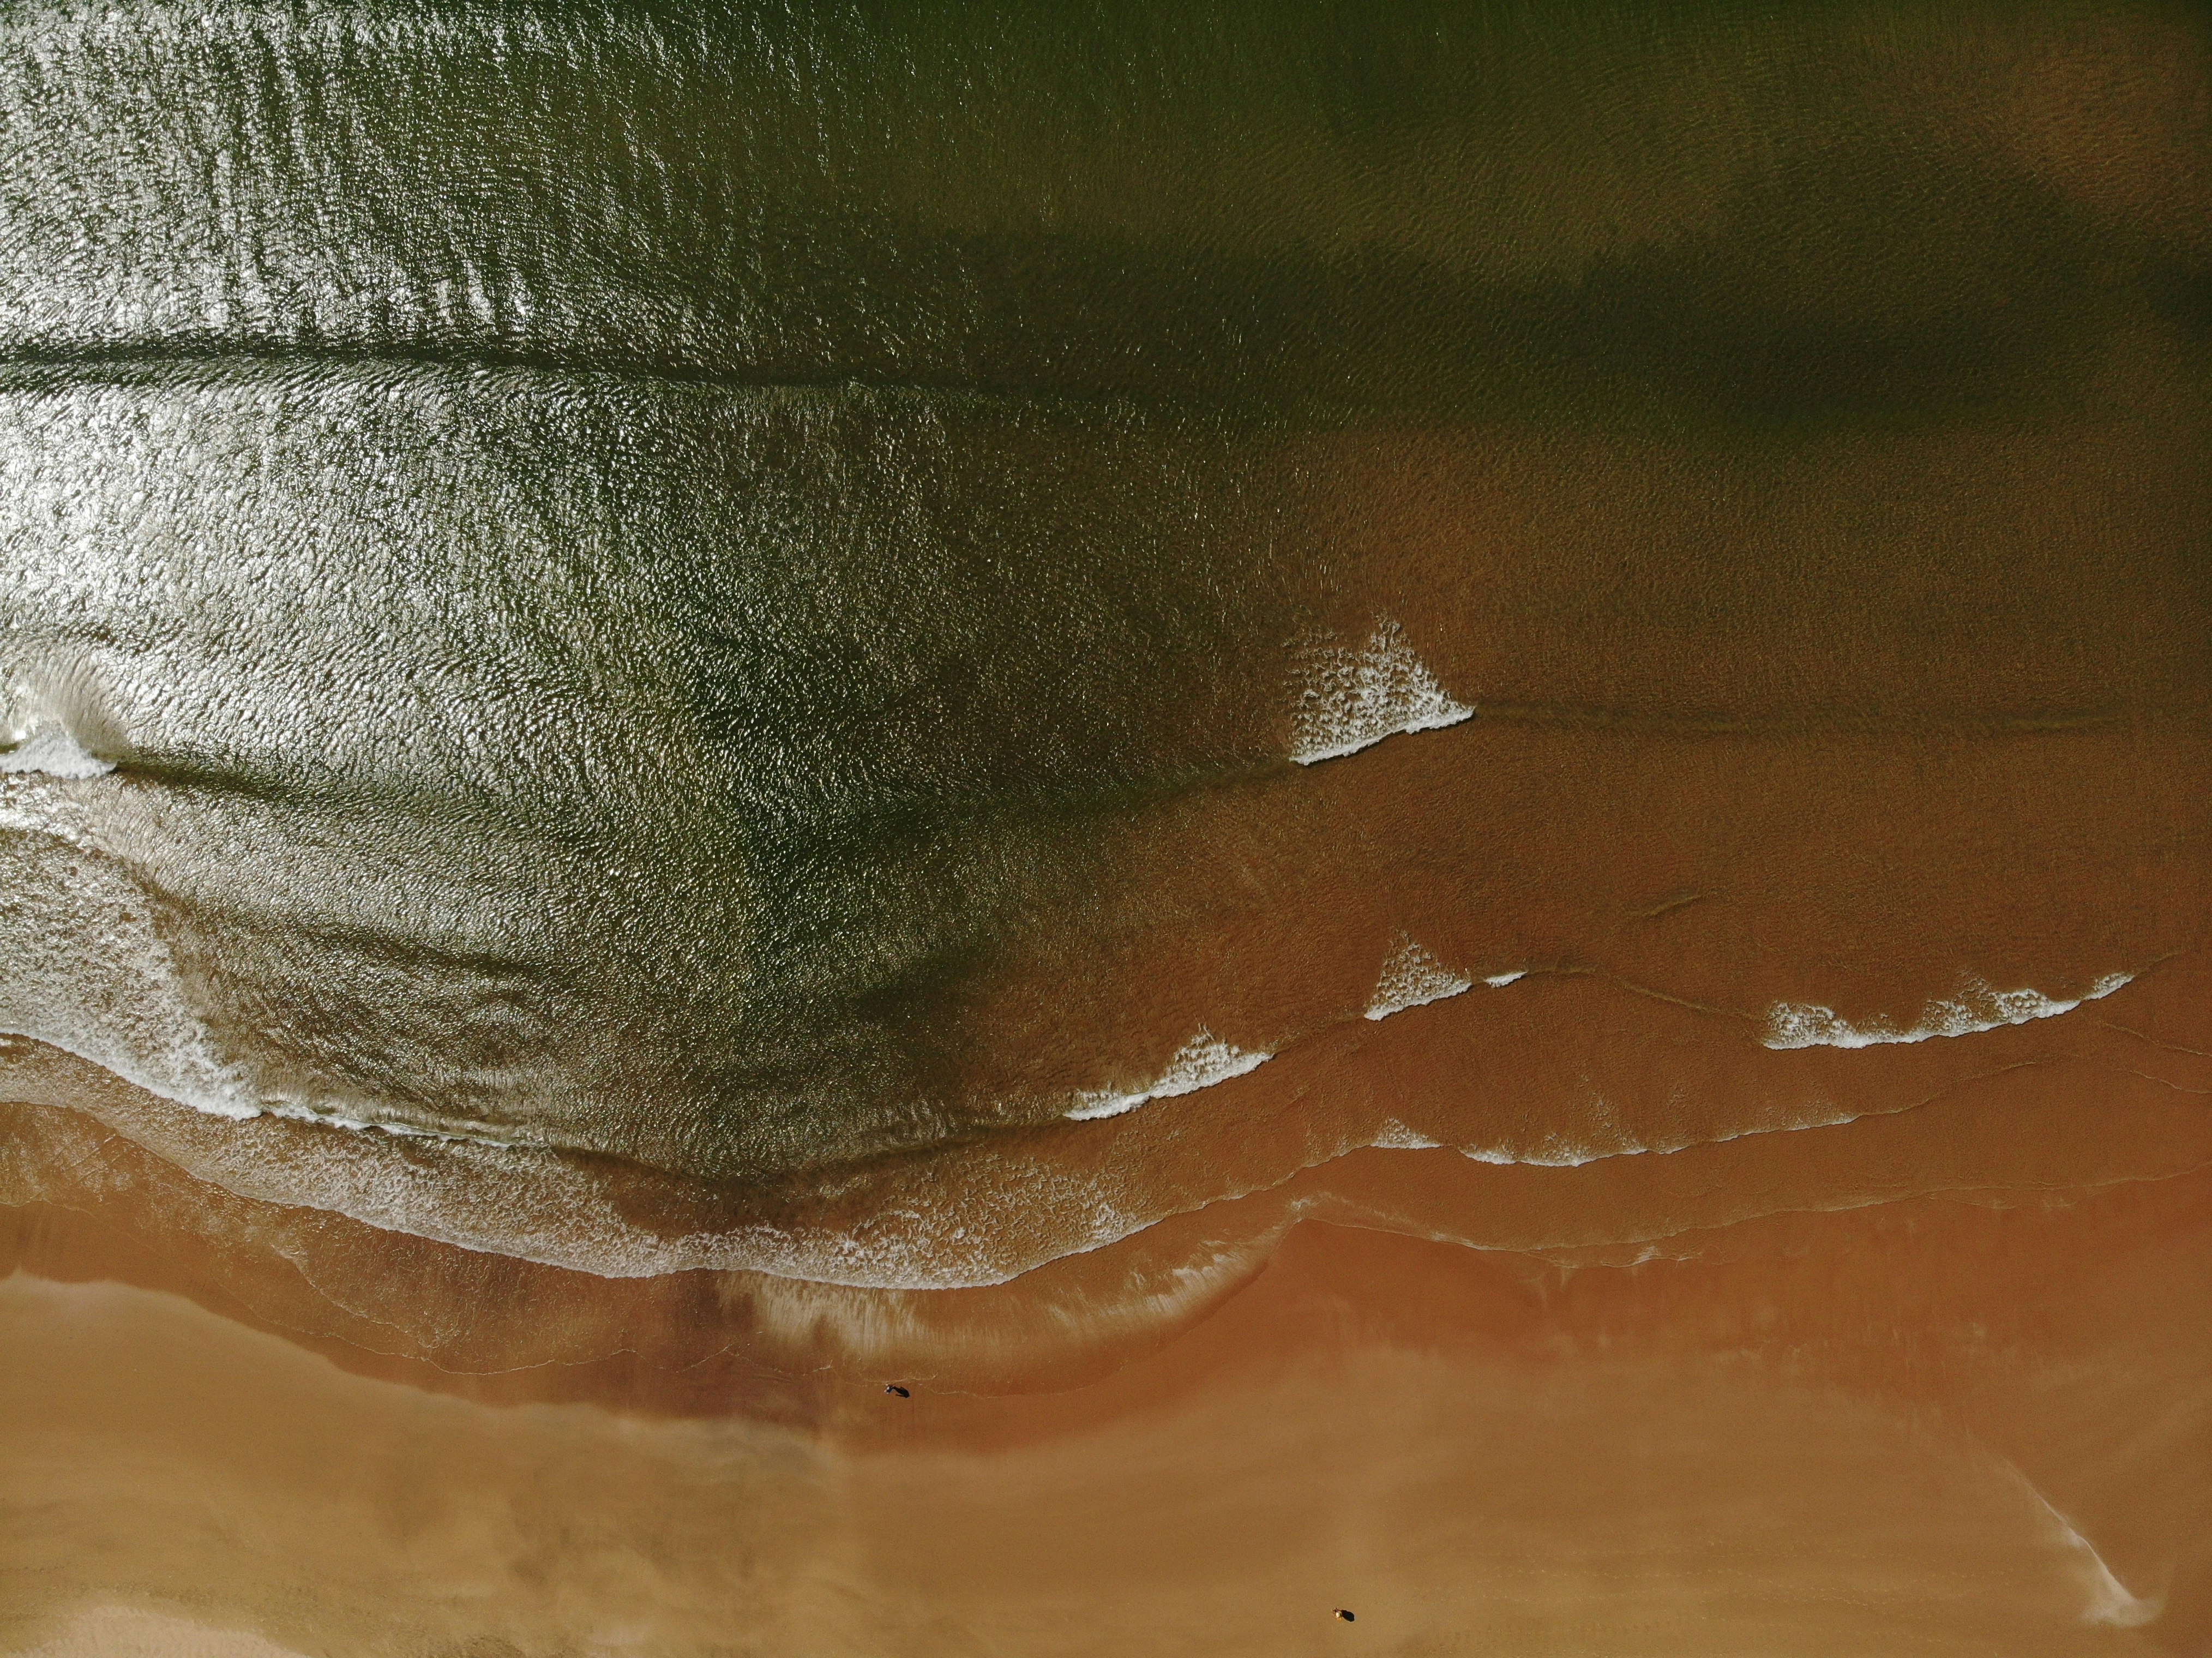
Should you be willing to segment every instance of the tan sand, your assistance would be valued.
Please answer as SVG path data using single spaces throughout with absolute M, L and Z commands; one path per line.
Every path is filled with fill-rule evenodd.
M 1708 1241 L 1712 1260 L 1573 1271 L 1324 1225 L 1296 1231 L 1260 1278 L 1178 1344 L 1085 1388 L 997 1399 L 917 1388 L 903 1400 L 854 1376 L 812 1429 L 729 1418 L 643 1419 L 586 1405 L 489 1406 L 357 1376 L 160 1291 L 5 1280 L 10 1650 L 88 1651 L 110 1631 L 148 1643 L 156 1619 L 240 1631 L 303 1654 L 582 1652 L 1758 1654 L 2191 1652 L 2203 1637 L 2207 1185 L 2199 1175 L 2016 1209 L 1941 1199 L 1735 1228 Z

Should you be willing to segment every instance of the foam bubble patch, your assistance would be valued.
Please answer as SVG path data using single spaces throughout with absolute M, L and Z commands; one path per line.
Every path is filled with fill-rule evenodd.
M 1917 1022 L 1907 1027 L 1881 1017 L 1856 1026 L 1826 1006 L 1806 1003 L 1776 1003 L 1769 1011 L 1764 1046 L 1778 1050 L 1824 1047 L 1854 1048 L 1971 1035 L 2064 1014 L 2087 1002 L 2106 997 L 2132 981 L 2133 974 L 2116 973 L 2100 978 L 2084 995 L 2069 999 L 2056 999 L 2032 987 L 1997 992 L 1980 980 L 1971 980 L 1957 995 L 1927 1004 Z
M 91 755 L 65 727 L 46 723 L 36 727 L 5 752 L 0 752 L 0 773 L 40 775 L 71 780 L 88 779 L 113 771 L 114 764 Z
M 1384 965 L 1364 1015 L 1368 1020 L 1379 1020 L 1402 1011 L 1460 994 L 1473 987 L 1474 979 L 1448 969 L 1409 937 L 1404 937 L 1400 946 Z
M 1452 699 L 1414 650 L 1396 622 L 1379 624 L 1362 647 L 1321 645 L 1304 652 L 1293 717 L 1291 760 L 1308 765 L 1354 753 L 1393 735 L 1445 727 L 1470 718 L 1476 709 Z
M 1253 1071 L 1273 1056 L 1270 1052 L 1243 1049 L 1215 1038 L 1202 1029 L 1176 1054 L 1154 1083 L 1139 1091 L 1096 1090 L 1078 1094 L 1078 1105 L 1063 1114 L 1069 1121 L 1090 1121 L 1121 1114 L 1152 1100 L 1191 1093 Z

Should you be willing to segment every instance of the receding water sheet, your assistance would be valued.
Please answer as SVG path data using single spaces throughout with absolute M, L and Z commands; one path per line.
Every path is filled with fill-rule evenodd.
M 2212 1658 L 2212 28 L 2160 1 L 1134 0 L 1115 5 L 114 2 L 0 11 L 0 1652 L 48 1658 Z

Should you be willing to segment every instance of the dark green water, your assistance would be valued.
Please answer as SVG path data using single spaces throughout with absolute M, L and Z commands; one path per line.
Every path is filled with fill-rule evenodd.
M 1255 833 L 1296 841 L 1300 709 L 1316 662 L 1414 618 L 1363 731 L 1418 725 L 1408 674 L 1453 706 L 1697 730 L 1984 727 L 2198 707 L 2206 568 L 2178 469 L 2203 410 L 2207 237 L 2197 25 L 2155 9 L 1309 5 L 1032 9 L 240 6 L 210 14 L 149 4 L 0 17 L 1 654 L 15 739 L 0 898 L 26 948 L 0 975 L 0 1022 L 203 1109 L 368 1121 L 747 1180 L 1041 1121 L 1158 1071 L 1159 1060 L 979 1023 L 990 987 L 1163 925 L 1149 811 L 1254 786 Z M 1933 542 L 1889 520 L 2036 474 L 2074 428 L 2145 457 L 2053 509 L 2130 523 L 2137 540 Z M 1361 1006 L 1282 964 L 1277 1043 Z M 1476 480 L 1409 509 L 1407 453 Z M 1149 1006 L 1145 974 L 1118 969 L 1060 993 Z M 2071 985 L 2136 965 L 2084 946 L 2061 963 Z M 1468 538 L 1488 509 L 1542 525 Z

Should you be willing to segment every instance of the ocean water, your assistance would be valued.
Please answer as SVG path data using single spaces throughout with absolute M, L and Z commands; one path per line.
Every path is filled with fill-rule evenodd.
M 0 1188 L 29 1271 L 181 1294 L 398 1388 L 871 1440 L 824 1376 L 925 1379 L 933 1394 L 1007 1399 L 1124 1388 L 1225 1327 L 1244 1365 L 1277 1338 L 1225 1307 L 1320 1304 L 1345 1234 L 1403 1372 L 1322 1318 L 1285 1353 L 1355 1352 L 1285 1418 L 1327 1422 L 1351 1371 L 1422 1415 L 1461 1363 L 1498 1423 L 1531 1411 L 1528 1354 L 1644 1318 L 1601 1291 L 1508 1363 L 1424 1274 L 1485 1271 L 1549 1309 L 1577 1283 L 1768 1266 L 1674 1297 L 1713 1353 L 1802 1315 L 1791 1386 L 1851 1389 L 1927 1335 L 1910 1283 L 1997 1284 L 1956 1327 L 2037 1329 L 2022 1260 L 2203 1249 L 2205 956 L 2212 792 L 2206 282 L 2212 278 L 2212 46 L 2193 13 L 2150 5 L 620 6 L 133 3 L 0 15 Z M 2172 1477 L 2061 1511 L 2027 1439 L 1986 1429 L 1928 1535 L 2083 1586 L 2094 1631 L 2197 1651 L 2209 1524 Z M 2068 1374 L 2197 1421 L 2196 1278 L 2158 1279 L 2183 1316 L 2117 1312 Z M 1071 1651 L 1009 1577 L 940 1629 L 793 1612 L 784 1649 Z M 1706 1583 L 1705 1566 L 1645 1564 L 1595 1512 L 1516 1520 L 1505 1552 L 1640 1628 L 1626 1583 Z M 1713 1373 L 1653 1382 L 1650 1444 L 1741 1407 L 1770 1446 L 1863 1409 Z M 1718 1650 L 1881 1650 L 1937 1590 L 1855 1629 L 1738 1625 L 1698 1587 Z M 501 1640 L 690 1653 L 708 1637 L 575 1612 Z M 1892 1264 L 1860 1325 L 1813 1327 L 1843 1288 L 1854 1248 Z M 1999 1245 L 1972 1227 L 2022 1227 L 2099 1202 L 2123 1218 Z M 1315 1499 L 1364 1550 L 1428 1531 Z M 1617 1434 L 1639 1384 L 1610 1371 L 1573 1382 Z M 411 1650 L 356 1606 L 315 1639 Z M 1581 1651 L 1526 1607 L 1504 1651 Z M 1242 1651 L 1201 1594 L 1191 1650 Z M 780 1474 L 744 1488 L 837 1527 Z M 1074 1427 L 946 1429 L 1027 1446 Z

